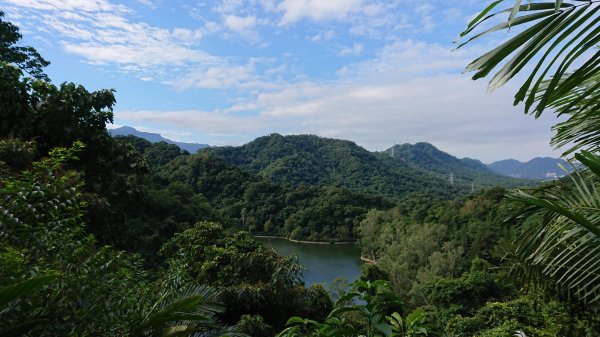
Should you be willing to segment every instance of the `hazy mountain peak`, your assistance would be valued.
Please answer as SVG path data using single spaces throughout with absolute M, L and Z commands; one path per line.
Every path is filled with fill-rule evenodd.
M 547 157 L 536 157 L 524 163 L 514 159 L 499 160 L 488 165 L 489 168 L 498 173 L 507 176 L 520 178 L 537 179 L 556 179 L 566 174 L 559 166 L 559 164 L 570 170 L 571 167 L 568 162 L 562 159 Z
M 168 139 L 157 133 L 153 133 L 140 131 L 132 127 L 128 126 L 123 126 L 118 128 L 108 130 L 109 134 L 113 136 L 125 136 L 132 135 L 137 137 L 142 138 L 154 143 L 163 141 L 167 143 L 176 145 L 182 149 L 187 151 L 191 153 L 194 153 L 203 148 L 209 147 L 209 145 L 205 144 L 179 142 Z

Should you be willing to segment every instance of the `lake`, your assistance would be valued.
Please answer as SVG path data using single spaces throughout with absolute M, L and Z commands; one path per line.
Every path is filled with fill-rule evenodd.
M 321 244 L 301 243 L 291 242 L 285 239 L 271 238 L 256 238 L 256 240 L 267 247 L 272 247 L 281 255 L 295 255 L 299 257 L 299 262 L 308 269 L 303 272 L 303 280 L 307 286 L 317 283 L 323 283 L 328 284 L 334 279 L 338 277 L 342 277 L 346 278 L 348 283 L 354 282 L 360 275 L 360 270 L 362 263 L 360 259 L 360 250 L 353 244 Z

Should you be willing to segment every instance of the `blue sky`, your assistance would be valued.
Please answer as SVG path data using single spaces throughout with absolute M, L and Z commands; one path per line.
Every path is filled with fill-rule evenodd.
M 455 52 L 453 42 L 469 20 L 486 5 L 483 1 L 457 0 L 406 1 L 400 0 L 218 0 L 211 1 L 161 0 L 114 1 L 106 0 L 0 0 L 0 9 L 6 12 L 6 19 L 21 27 L 25 44 L 34 46 L 52 64 L 46 69 L 55 84 L 65 81 L 80 83 L 90 89 L 112 88 L 116 89 L 115 126 L 129 125 L 144 131 L 157 132 L 173 140 L 221 145 L 240 145 L 265 134 L 310 134 L 351 140 L 370 150 L 383 150 L 395 143 L 430 142 L 455 156 L 476 158 L 486 162 L 508 158 L 526 160 L 536 156 L 559 156 L 548 144 L 551 135 L 550 126 L 556 122 L 551 116 L 536 121 L 511 105 L 516 83 L 487 95 L 485 81 L 471 81 L 468 75 L 461 74 L 468 62 L 508 36 L 507 32 Z

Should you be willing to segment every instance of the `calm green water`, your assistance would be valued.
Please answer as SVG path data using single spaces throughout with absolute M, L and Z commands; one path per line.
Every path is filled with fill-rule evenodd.
M 360 251 L 354 244 L 319 244 L 297 243 L 288 241 L 284 239 L 278 239 L 256 238 L 257 241 L 268 247 L 272 247 L 281 255 L 295 255 L 299 257 L 299 262 L 308 269 L 303 272 L 303 280 L 307 286 L 317 283 L 329 283 L 334 279 L 338 277 L 345 277 L 349 283 L 357 279 L 360 275 L 361 262 L 360 257 Z

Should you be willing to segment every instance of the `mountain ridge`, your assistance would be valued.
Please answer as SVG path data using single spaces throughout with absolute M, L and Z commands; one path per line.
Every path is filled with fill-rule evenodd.
M 299 135 L 283 136 L 276 133 L 267 136 L 259 137 L 248 143 L 238 147 L 214 147 L 203 150 L 234 165 L 277 182 L 295 185 L 330 186 L 392 196 L 397 196 L 433 187 L 437 190 L 440 186 L 444 186 L 444 190 L 453 191 L 452 187 L 443 180 L 433 176 L 424 176 L 407 165 L 392 165 L 384 160 L 376 153 L 370 152 L 351 141 L 320 137 L 315 135 Z
M 526 162 L 522 162 L 514 159 L 507 159 L 494 162 L 486 165 L 492 170 L 500 174 L 511 177 L 534 179 L 554 179 L 562 177 L 566 174 L 559 166 L 560 164 L 570 172 L 572 171 L 572 166 L 566 161 L 560 158 L 542 157 L 536 157 Z
M 232 164 L 275 181 L 294 185 L 305 184 L 317 186 L 328 185 L 373 193 L 379 193 L 390 196 L 399 196 L 409 192 L 432 189 L 439 193 L 457 194 L 471 192 L 475 189 L 500 185 L 510 187 L 514 186 L 531 185 L 530 181 L 516 179 L 499 175 L 488 168 L 478 160 L 467 158 L 459 159 L 438 149 L 429 143 L 408 144 L 398 145 L 383 152 L 371 152 L 350 141 L 320 137 L 315 135 L 296 135 L 284 136 L 276 134 L 261 137 L 241 146 L 214 147 L 203 150 Z M 393 150 L 395 155 L 391 156 Z
M 125 136 L 132 135 L 137 137 L 142 138 L 154 143 L 163 141 L 167 143 L 176 145 L 182 149 L 187 151 L 191 153 L 195 153 L 199 150 L 205 148 L 210 147 L 210 145 L 206 144 L 179 142 L 168 139 L 157 133 L 153 133 L 140 131 L 132 127 L 128 126 L 123 126 L 118 128 L 108 130 L 109 134 L 114 137 L 117 136 Z
M 501 185 L 506 187 L 531 184 L 531 182 L 524 180 L 515 180 L 501 175 L 493 171 L 480 161 L 476 159 L 468 158 L 464 158 L 460 159 L 439 149 L 430 143 L 424 142 L 419 142 L 414 144 L 397 144 L 382 152 L 384 154 L 398 161 L 408 164 L 421 170 L 427 171 L 434 175 L 443 176 L 454 184 L 470 185 L 472 189 L 480 186 L 485 187 L 489 187 L 497 185 Z

